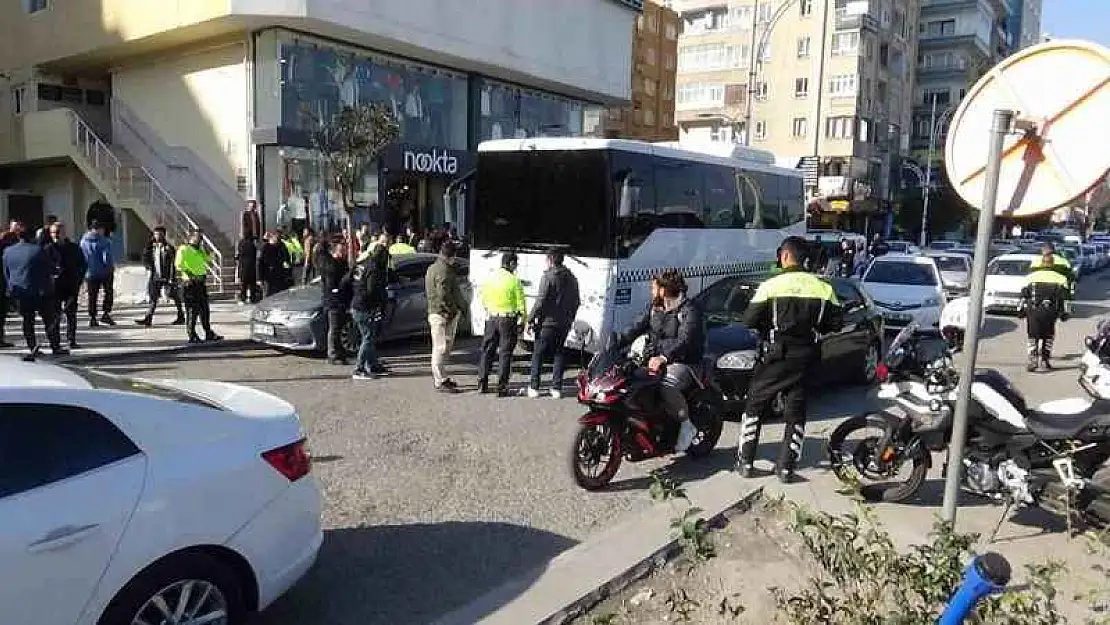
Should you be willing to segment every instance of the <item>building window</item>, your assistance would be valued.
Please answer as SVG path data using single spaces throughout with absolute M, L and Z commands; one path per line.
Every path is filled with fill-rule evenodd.
M 23 0 L 24 9 L 26 13 L 31 14 L 46 10 L 48 7 L 48 0 Z
M 675 56 L 669 53 L 664 53 L 663 58 L 663 65 L 666 70 L 671 70 L 675 69 Z
M 895 8 L 893 14 L 893 30 L 895 35 L 903 37 L 905 36 L 905 24 L 906 26 L 905 14 L 902 10 Z
M 12 88 L 13 105 L 12 103 L 14 115 L 20 115 L 26 111 L 26 87 L 22 85 Z
M 858 52 L 860 33 L 858 32 L 835 33 L 832 39 L 832 55 L 845 55 L 854 54 Z
M 945 87 L 943 88 L 927 88 L 923 90 L 923 103 L 930 106 L 935 100 L 939 108 L 951 104 L 951 92 L 949 88 Z
M 745 30 L 751 27 L 753 19 L 753 8 L 749 5 L 731 7 L 729 13 L 729 22 L 732 27 Z
M 658 20 L 658 16 L 654 14 L 650 14 L 647 19 L 647 28 L 648 32 L 653 33 L 657 33 L 659 25 Z
M 765 81 L 761 81 L 756 83 L 755 90 L 755 99 L 761 101 L 766 101 L 769 97 L 769 83 Z
M 689 45 L 680 47 L 678 54 L 678 65 L 679 69 L 686 72 L 741 68 L 747 66 L 751 48 L 748 44 L 738 45 L 733 45 L 722 43 L 711 43 L 713 44 Z
M 643 119 L 644 121 L 644 125 L 649 126 L 655 126 L 655 115 L 653 109 L 644 109 L 644 115 Z
M 680 85 L 677 89 L 677 104 L 686 105 L 720 106 L 724 100 L 724 85 L 720 83 L 691 83 Z
M 857 88 L 857 76 L 854 74 L 849 74 L 845 75 L 836 75 L 831 78 L 829 84 L 829 92 L 831 96 L 837 97 L 852 96 L 856 94 Z
M 794 97 L 800 99 L 808 97 L 808 77 L 800 77 L 795 79 L 795 88 Z
M 647 46 L 644 51 L 644 55 L 645 61 L 648 65 L 652 66 L 656 65 L 657 60 L 657 56 L 655 47 L 651 46 Z
M 649 96 L 655 96 L 657 91 L 657 81 L 653 79 L 648 78 L 644 78 L 643 83 L 643 89 L 645 94 Z
M 773 5 L 776 3 L 764 2 L 758 5 L 757 15 L 756 15 L 758 23 L 769 23 L 775 11 L 778 7 Z
M 879 60 L 881 67 L 886 68 L 889 66 L 889 59 L 890 55 L 889 44 L 885 43 L 881 43 L 879 50 Z
M 768 39 L 763 42 L 763 46 L 760 50 L 760 62 L 768 62 L 771 58 L 771 52 L 772 48 L 770 39 Z
M 804 36 L 797 39 L 797 58 L 807 58 L 810 54 L 811 38 L 808 36 Z
M 868 142 L 872 140 L 871 131 L 871 124 L 869 120 L 861 118 L 858 121 L 859 128 L 858 133 L 858 139 L 862 142 Z
M 812 15 L 813 7 L 813 0 L 800 0 L 799 5 L 799 9 L 801 17 L 808 17 Z
M 808 120 L 805 118 L 794 118 L 792 122 L 792 136 L 796 138 L 801 138 L 806 136 L 808 128 Z
M 665 37 L 669 40 L 676 40 L 678 35 L 677 30 L 676 24 L 672 22 L 668 22 L 665 26 Z
M 953 18 L 947 20 L 931 21 L 925 24 L 925 34 L 930 37 L 949 36 L 955 35 L 956 31 L 956 22 Z
M 636 29 L 641 32 L 644 28 L 645 22 L 644 14 L 641 14 L 636 16 Z
M 825 137 L 829 139 L 850 139 L 853 137 L 854 123 L 855 119 L 852 117 L 842 117 L 830 117 L 826 118 Z
M 663 99 L 669 101 L 674 99 L 674 85 L 664 81 L 662 89 L 662 95 Z
M 767 125 L 766 121 L 761 120 L 755 122 L 754 131 L 754 138 L 758 140 L 764 140 L 767 135 Z

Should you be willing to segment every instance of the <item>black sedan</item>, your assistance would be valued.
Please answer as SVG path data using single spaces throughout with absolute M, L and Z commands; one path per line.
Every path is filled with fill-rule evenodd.
M 730 277 L 714 283 L 695 297 L 705 314 L 707 322 L 707 360 L 714 368 L 714 376 L 721 388 L 729 420 L 739 420 L 755 363 L 756 335 L 741 324 L 742 316 L 759 284 L 748 278 Z M 824 338 L 822 345 L 822 360 L 815 386 L 848 383 L 871 384 L 875 379 L 877 366 L 881 357 L 883 327 L 881 314 L 864 294 L 848 279 L 828 278 L 845 311 L 843 330 Z M 776 405 L 775 412 L 779 412 L 782 406 Z
M 250 338 L 255 341 L 288 350 L 322 352 L 326 350 L 327 316 L 322 309 L 322 291 L 317 278 L 312 284 L 296 287 L 264 299 L 256 305 L 250 316 Z M 424 277 L 427 270 L 436 261 L 437 255 L 419 253 L 394 256 L 394 266 L 389 287 L 390 304 L 386 310 L 380 340 L 387 341 L 426 335 L 429 331 Z M 355 354 L 360 343 L 359 332 L 349 316 L 341 334 L 342 345 L 348 353 Z M 467 260 L 458 259 L 456 265 L 466 295 L 469 296 Z M 465 317 L 459 322 L 460 334 L 469 331 L 469 322 Z

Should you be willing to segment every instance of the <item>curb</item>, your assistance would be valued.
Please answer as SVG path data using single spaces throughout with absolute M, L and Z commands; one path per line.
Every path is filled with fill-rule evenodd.
M 619 564 L 620 570 L 587 589 L 575 587 L 574 580 L 588 579 L 599 567 L 597 558 L 586 557 L 602 545 L 612 547 L 612 543 L 624 540 L 641 540 L 657 530 L 636 527 L 659 521 L 658 514 L 669 514 L 668 510 L 660 506 L 652 508 L 611 528 L 556 556 L 546 564 L 505 583 L 464 606 L 436 619 L 432 625 L 565 625 L 612 595 L 617 593 L 663 566 L 680 551 L 679 540 L 668 531 L 665 539 L 657 538 L 651 545 L 648 553 Z M 718 474 L 687 490 L 691 505 L 703 508 L 706 520 L 712 527 L 720 527 L 730 519 L 751 509 L 753 503 L 763 497 L 763 486 L 756 486 L 738 499 L 732 498 L 726 503 L 718 502 L 714 505 L 703 505 L 695 491 L 701 486 L 708 492 L 720 485 L 711 482 Z M 660 527 L 669 525 L 669 518 Z M 725 482 L 722 487 L 732 486 Z

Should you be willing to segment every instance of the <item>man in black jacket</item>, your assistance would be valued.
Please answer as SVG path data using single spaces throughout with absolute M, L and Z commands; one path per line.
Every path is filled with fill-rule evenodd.
M 255 303 L 261 299 L 261 291 L 258 282 L 258 255 L 259 250 L 257 241 L 253 235 L 247 234 L 239 240 L 236 249 L 235 258 L 240 286 L 237 300 L 241 303 Z
M 346 355 L 341 344 L 341 333 L 346 320 L 346 314 L 350 301 L 349 269 L 346 243 L 338 237 L 328 246 L 319 245 L 319 251 L 314 264 L 321 278 L 322 303 L 327 315 L 328 328 L 327 335 L 327 354 L 329 363 L 339 365 L 347 365 Z
M 78 303 L 80 288 L 87 270 L 85 258 L 79 246 L 67 237 L 64 223 L 56 222 L 47 228 L 48 241 L 45 248 L 53 266 L 55 317 L 55 323 L 58 327 L 55 331 L 60 337 L 60 326 L 63 315 L 66 322 L 66 337 L 70 349 L 78 348 L 76 337 Z
M 562 384 L 565 367 L 564 344 L 580 305 L 579 286 L 575 276 L 564 264 L 564 255 L 560 252 L 549 252 L 547 256 L 548 269 L 544 274 L 539 285 L 537 301 L 529 317 L 528 327 L 532 328 L 535 339 L 531 365 L 531 378 L 527 393 L 529 397 L 539 397 L 542 365 L 543 359 L 550 353 L 553 359 L 552 381 L 550 393 L 553 398 L 562 397 Z
M 0 348 L 7 348 L 15 346 L 5 339 L 5 328 L 8 315 L 12 310 L 12 303 L 5 274 L 0 269 Z M 22 222 L 15 220 L 11 220 L 8 230 L 0 235 L 0 259 L 6 249 L 18 243 L 24 230 Z
M 22 321 L 22 330 L 29 353 L 24 360 L 33 360 L 39 353 L 35 332 L 35 320 L 36 312 L 42 320 L 52 350 L 55 355 L 63 355 L 69 353 L 61 347 L 54 316 L 52 264 L 47 253 L 39 244 L 30 241 L 25 238 L 3 252 L 3 268 L 10 295 L 18 303 Z
M 259 255 L 257 277 L 264 287 L 264 295 L 268 297 L 293 287 L 293 279 L 292 262 L 288 250 L 276 231 L 268 231 L 267 240 L 262 246 Z
M 681 423 L 675 452 L 684 452 L 692 443 L 698 431 L 690 420 L 684 393 L 695 381 L 694 367 L 700 365 L 703 354 L 705 338 L 704 320 L 700 309 L 686 297 L 687 285 L 678 270 L 668 269 L 657 275 L 651 283 L 652 301 L 647 311 L 636 320 L 620 338 L 620 344 L 627 345 L 646 333 L 648 338 L 645 356 L 649 357 L 647 366 L 650 372 L 663 372 L 662 399 L 668 415 Z
M 360 254 L 352 270 L 350 279 L 353 293 L 351 306 L 353 319 L 359 330 L 361 341 L 352 378 L 357 380 L 362 379 L 371 379 L 390 372 L 378 359 L 375 350 L 375 345 L 388 300 L 389 269 L 390 259 L 388 248 L 392 242 L 388 232 L 383 232 L 376 241 L 370 242 Z
M 185 317 L 175 278 L 176 271 L 174 266 L 176 250 L 166 239 L 166 228 L 159 226 L 153 230 L 153 237 L 142 253 L 142 261 L 148 273 L 147 291 L 149 302 L 147 313 L 143 318 L 136 320 L 137 325 L 151 327 L 158 300 L 164 294 L 172 300 L 175 306 L 177 315 L 172 325 L 181 325 L 185 323 Z

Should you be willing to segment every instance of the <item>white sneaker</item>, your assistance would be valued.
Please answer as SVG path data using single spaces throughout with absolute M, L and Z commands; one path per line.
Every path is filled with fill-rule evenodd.
M 681 424 L 675 448 L 676 453 L 685 452 L 691 445 L 698 432 L 697 428 L 688 420 L 684 420 Z
M 526 393 L 528 398 L 540 398 L 540 390 L 528 387 Z
M 549 392 L 551 397 L 555 399 L 560 399 L 564 396 L 561 390 L 556 388 L 552 388 Z

